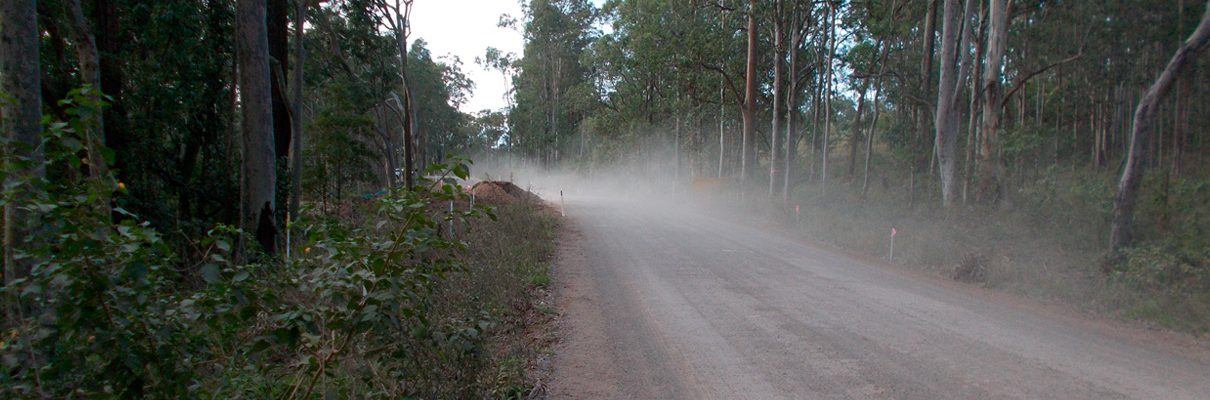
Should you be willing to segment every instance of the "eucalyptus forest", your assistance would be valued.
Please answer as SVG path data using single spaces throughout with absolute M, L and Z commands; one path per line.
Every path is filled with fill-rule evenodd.
M 413 31 L 413 4 L 446 0 L 4 0 L 0 5 L 0 203 L 3 207 L 3 319 L 0 323 L 0 398 L 545 398 L 546 358 L 560 339 L 558 318 L 577 318 L 563 308 L 558 269 L 577 203 L 562 201 L 592 187 L 653 202 L 692 202 L 766 231 L 957 281 L 1205 340 L 1210 325 L 1210 100 L 1210 3 L 1196 0 L 521 0 L 518 15 L 500 15 L 499 25 L 524 39 L 520 51 L 487 46 L 474 60 L 445 55 Z M 477 89 L 471 70 L 489 71 L 511 83 L 502 109 L 466 110 Z M 516 183 L 545 197 L 495 199 L 478 188 L 523 173 Z

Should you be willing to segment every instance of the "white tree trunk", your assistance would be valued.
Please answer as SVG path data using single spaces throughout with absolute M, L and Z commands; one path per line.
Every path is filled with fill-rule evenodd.
M 982 201 L 996 203 L 1001 201 L 1007 193 L 1003 193 L 1002 180 L 1003 166 L 1001 165 L 999 132 L 1001 123 L 1003 88 L 1001 69 L 1006 50 L 1008 30 L 1008 9 L 1007 0 L 990 0 L 989 25 L 985 66 L 983 70 L 982 84 L 984 97 L 983 106 L 983 118 L 980 136 L 979 184 L 976 198 Z
M 959 133 L 961 111 L 958 105 L 959 93 L 958 89 L 964 86 L 963 81 L 969 66 L 969 55 L 967 49 L 970 39 L 969 25 L 972 0 L 966 0 L 965 6 L 960 8 L 957 0 L 945 0 L 943 15 L 941 66 L 936 111 L 936 121 L 935 150 L 941 182 L 943 206 L 948 207 L 954 204 L 959 186 L 957 180 L 957 141 Z
M 740 172 L 741 192 L 745 191 L 748 180 L 754 172 L 755 156 L 755 107 L 757 99 L 757 86 L 759 79 L 756 68 L 757 51 L 756 12 L 757 4 L 756 0 L 749 0 L 750 8 L 748 18 L 748 35 L 745 94 L 745 99 L 742 112 L 743 122 L 743 132 L 741 148 Z
M 1146 153 L 1148 138 L 1160 102 L 1167 95 L 1176 79 L 1182 71 L 1194 62 L 1199 52 L 1210 45 L 1210 1 L 1208 1 L 1200 24 L 1177 51 L 1161 74 L 1143 96 L 1135 111 L 1128 153 L 1124 169 L 1120 179 L 1114 203 L 1114 213 L 1111 231 L 1111 249 L 1117 253 L 1130 246 L 1133 240 L 1132 233 L 1133 214 L 1148 159 Z
M 718 174 L 718 178 L 722 178 L 724 172 L 725 150 L 725 104 L 724 93 L 725 89 L 723 85 L 722 78 L 720 78 L 720 98 L 718 119 L 719 127 L 719 151 Z
M 824 84 L 825 91 L 824 102 L 824 118 L 825 120 L 822 143 L 821 188 L 822 193 L 826 195 L 827 187 L 828 170 L 829 148 L 829 138 L 831 135 L 831 122 L 832 112 L 831 108 L 833 92 L 833 63 L 836 51 L 836 26 L 838 7 L 829 2 L 830 10 L 829 14 L 830 20 L 829 27 L 828 40 L 832 43 L 828 47 L 828 53 L 826 57 L 826 81 Z

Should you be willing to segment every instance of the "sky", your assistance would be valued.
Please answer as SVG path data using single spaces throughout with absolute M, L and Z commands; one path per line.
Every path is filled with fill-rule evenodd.
M 511 83 L 498 71 L 485 69 L 474 62 L 476 57 L 482 57 L 488 47 L 495 47 L 505 53 L 514 53 L 518 58 L 522 55 L 524 45 L 522 35 L 519 31 L 497 27 L 501 14 L 506 14 L 519 21 L 523 19 L 520 0 L 415 0 L 411 14 L 412 38 L 423 38 L 428 44 L 428 48 L 434 57 L 439 58 L 449 55 L 457 56 L 463 63 L 462 70 L 475 84 L 475 90 L 460 110 L 471 114 L 485 109 L 498 110 L 507 107 L 506 94 Z M 598 8 L 604 0 L 590 0 Z
M 461 59 L 463 72 L 475 83 L 475 90 L 460 110 L 471 113 L 486 109 L 496 110 L 506 107 L 507 102 L 504 96 L 510 85 L 499 71 L 487 70 L 474 63 L 475 57 L 482 57 L 489 46 L 520 56 L 524 47 L 521 33 L 508 28 L 496 27 L 501 15 L 506 14 L 518 19 L 522 17 L 520 3 L 516 0 L 415 0 L 411 17 L 413 39 L 420 38 L 425 40 L 431 53 L 437 58 L 453 55 Z

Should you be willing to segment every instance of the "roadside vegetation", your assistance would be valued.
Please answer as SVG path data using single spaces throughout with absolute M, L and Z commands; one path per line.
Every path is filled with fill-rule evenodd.
M 1042 172 L 1023 185 L 1015 208 L 1009 209 L 972 205 L 948 210 L 926 204 L 912 205 L 903 187 L 877 187 L 862 200 L 859 189 L 850 184 L 835 185 L 827 195 L 806 189 L 797 196 L 800 213 L 778 201 L 768 203 L 763 213 L 792 235 L 885 260 L 891 256 L 891 228 L 895 228 L 894 262 L 948 278 L 1045 301 L 1064 303 L 1075 308 L 1198 335 L 1210 333 L 1210 258 L 1201 238 L 1210 220 L 1195 214 L 1204 211 L 1204 183 L 1209 177 L 1193 176 L 1164 182 L 1161 176 L 1146 182 L 1143 190 L 1168 191 L 1168 196 L 1141 200 L 1137 225 L 1146 236 L 1163 238 L 1147 241 L 1117 256 L 1106 250 L 1114 176 L 1097 172 L 1051 170 Z M 1177 209 L 1185 211 L 1185 218 L 1172 218 Z
M 547 287 L 556 220 L 539 202 L 475 204 L 464 188 L 473 161 L 452 154 L 488 151 L 485 130 L 457 109 L 472 87 L 454 61 L 436 61 L 422 42 L 384 25 L 405 26 L 410 2 L 210 1 L 16 1 L 0 2 L 1 63 L 0 68 L 0 205 L 4 206 L 3 285 L 0 289 L 0 398 L 252 398 L 518 398 L 542 391 L 533 379 L 551 338 Z
M 239 250 L 239 244 L 256 245 L 237 228 L 218 225 L 203 237 L 185 244 L 193 253 L 188 263 L 168 245 L 166 235 L 129 210 L 114 208 L 120 219 L 113 223 L 104 205 L 109 197 L 129 196 L 114 177 L 79 174 L 83 124 L 77 119 L 48 124 L 42 168 L 50 179 L 5 177 L 39 194 L 28 201 L 5 191 L 4 202 L 40 212 L 40 228 L 27 238 L 28 250 L 16 255 L 29 269 L 23 278 L 10 280 L 1 292 L 8 306 L 0 352 L 0 398 L 110 397 L 115 398 L 312 398 L 321 397 L 420 398 L 521 397 L 533 390 L 528 374 L 547 348 L 550 316 L 539 302 L 548 283 L 555 219 L 539 202 L 470 206 L 469 197 L 451 178 L 467 178 L 468 161 L 430 165 L 431 179 L 417 181 L 427 190 L 391 190 L 374 199 L 349 201 L 336 208 L 347 211 L 327 214 L 308 208 L 288 228 L 294 235 L 293 252 L 274 256 L 254 248 Z M 77 91 L 67 114 L 86 115 L 100 109 Z

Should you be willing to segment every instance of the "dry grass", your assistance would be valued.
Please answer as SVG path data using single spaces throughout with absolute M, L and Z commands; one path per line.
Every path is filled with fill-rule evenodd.
M 465 272 L 451 275 L 434 296 L 433 319 L 457 323 L 475 321 L 474 325 L 483 327 L 482 354 L 478 363 L 458 365 L 458 373 L 475 375 L 463 385 L 468 389 L 442 393 L 458 397 L 525 398 L 534 391 L 537 378 L 533 373 L 546 357 L 553 342 L 553 315 L 549 290 L 551 261 L 555 248 L 554 237 L 558 221 L 557 216 L 540 204 L 524 202 L 499 206 L 495 209 L 496 221 L 480 220 L 469 226 L 458 227 L 458 233 L 469 245 L 463 257 Z

